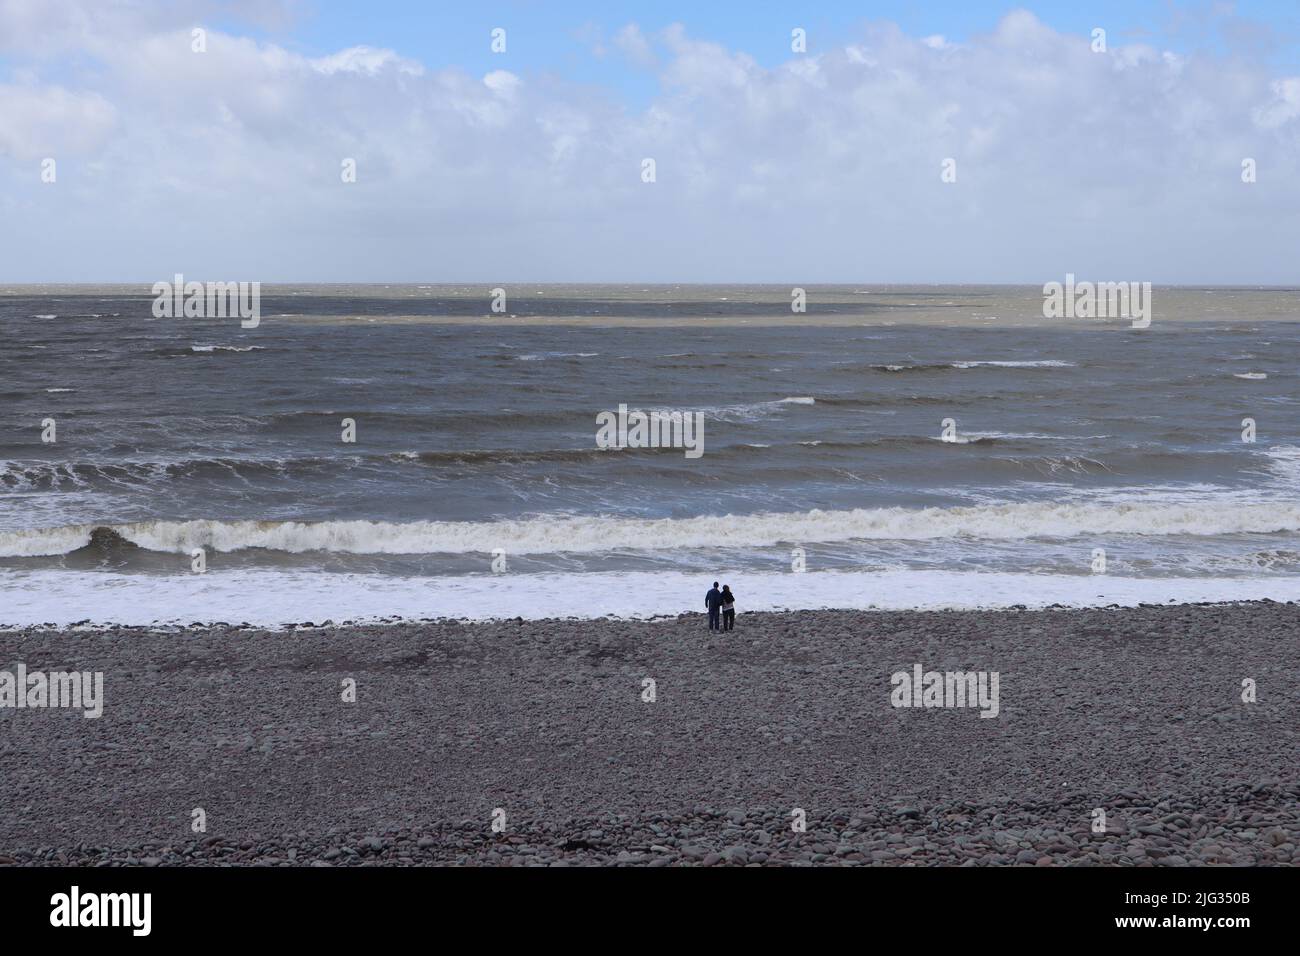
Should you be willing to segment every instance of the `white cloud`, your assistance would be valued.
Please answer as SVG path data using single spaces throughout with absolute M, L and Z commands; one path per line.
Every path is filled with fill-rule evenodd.
M 373 75 L 390 68 L 414 76 L 423 75 L 424 68 L 417 62 L 398 56 L 394 51 L 363 46 L 356 46 L 337 53 L 310 61 L 312 67 L 321 73 L 330 74 L 341 72 L 363 73 Z
M 33 0 L 0 0 L 0 36 L 11 50 L 29 40 L 22 73 L 0 83 L 0 280 L 149 279 L 181 272 L 253 279 L 394 279 L 1042 281 L 1065 273 L 1167 281 L 1290 281 L 1300 228 L 1300 81 L 1243 61 L 1174 55 L 1138 44 L 1093 54 L 1086 36 L 1061 35 L 1023 11 L 958 44 L 875 23 L 823 51 L 771 67 L 676 26 L 651 39 L 629 24 L 612 41 L 627 58 L 654 68 L 663 90 L 645 109 L 627 109 L 612 92 L 499 69 L 481 77 L 414 61 L 392 50 L 356 46 L 316 59 L 249 38 L 210 32 L 207 54 L 191 53 L 189 27 L 211 4 L 66 3 L 44 28 Z M 36 160 L 51 153 L 61 160 L 58 185 L 41 185 Z M 1240 183 L 1244 157 L 1259 163 L 1259 183 Z M 356 158 L 357 183 L 341 183 L 338 164 Z M 640 162 L 654 157 L 659 181 L 642 183 Z M 941 162 L 957 159 L 958 182 L 941 182 Z
M 1300 77 L 1291 77 L 1275 81 L 1271 84 L 1273 98 L 1266 104 L 1256 109 L 1254 116 L 1258 125 L 1265 129 L 1275 129 L 1300 117 Z
M 613 43 L 630 61 L 639 66 L 647 68 L 657 66 L 658 60 L 649 41 L 645 36 L 638 25 L 634 23 L 629 23 L 619 30 L 614 36 Z
M 521 83 L 519 77 L 505 70 L 494 70 L 484 76 L 483 81 L 486 86 L 495 92 L 504 96 L 510 96 L 518 89 Z
M 73 92 L 54 86 L 0 85 L 0 156 L 7 155 L 23 161 L 100 149 L 115 122 L 115 109 L 104 98 L 93 92 Z

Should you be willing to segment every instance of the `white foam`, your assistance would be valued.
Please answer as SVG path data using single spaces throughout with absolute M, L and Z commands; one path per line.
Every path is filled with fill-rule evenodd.
M 781 411 L 785 405 L 813 405 L 817 402 L 813 396 L 791 396 L 777 400 L 722 406 L 712 406 L 696 409 L 707 417 L 706 419 L 730 421 L 753 421 Z M 659 409 L 663 411 L 671 411 L 671 409 Z
M 295 553 L 322 551 L 357 554 L 487 553 L 499 547 L 515 554 L 595 553 L 619 550 L 650 551 L 688 548 L 713 549 L 869 540 L 925 540 L 956 537 L 996 540 L 1090 537 L 1107 534 L 1203 536 L 1300 531 L 1300 501 L 1228 502 L 1209 507 L 1195 502 L 1045 502 L 914 509 L 886 508 L 651 519 L 553 516 L 487 522 L 265 521 L 154 521 L 112 526 L 127 541 L 152 551 L 186 554 L 198 547 L 224 552 L 258 548 Z M 0 532 L 0 557 L 64 553 L 87 544 L 93 525 Z M 1292 469 L 1297 463 L 1282 447 L 1269 452 L 1280 468 Z
M 1058 360 L 990 360 L 986 361 L 959 361 L 951 364 L 953 368 L 966 369 L 978 367 L 1036 368 L 1052 368 L 1075 367 L 1075 363 Z
M 981 439 L 1018 440 L 1054 440 L 1073 441 L 1106 439 L 1112 436 L 1104 435 L 1084 435 L 1080 436 L 1068 435 L 1056 435 L 1040 433 L 1013 433 L 993 431 L 986 432 L 967 432 L 957 437 L 964 437 L 971 441 L 977 441 Z
M 596 357 L 601 353 L 587 352 L 544 352 L 546 353 L 520 355 L 515 358 L 519 361 L 544 361 L 550 358 L 577 358 Z
M 0 557 L 27 557 L 66 554 L 88 545 L 92 526 L 69 526 L 56 528 L 0 532 Z
M 893 364 L 874 367 L 893 372 L 947 368 L 963 370 L 985 367 L 1020 368 L 1059 368 L 1076 367 L 1076 363 L 1058 360 L 968 360 L 942 364 L 903 365 Z
M 1271 460 L 1270 470 L 1288 486 L 1300 485 L 1300 447 L 1288 445 L 1278 445 L 1268 449 L 1265 453 Z
M 743 631 L 745 611 L 820 609 L 966 609 L 1059 604 L 1074 607 L 1199 601 L 1300 600 L 1300 578 L 1291 575 L 1265 578 L 1149 578 L 926 571 L 769 573 L 708 573 L 661 572 L 501 575 L 413 578 L 319 572 L 241 571 L 166 576 L 57 571 L 0 571 L 0 625 L 67 624 L 84 620 L 99 624 L 227 622 L 273 627 L 290 623 L 405 618 L 600 618 L 614 610 L 621 617 L 638 618 L 698 611 L 711 580 L 730 582 L 738 596 L 739 629 Z M 619 594 L 617 602 L 592 601 L 592 594 Z

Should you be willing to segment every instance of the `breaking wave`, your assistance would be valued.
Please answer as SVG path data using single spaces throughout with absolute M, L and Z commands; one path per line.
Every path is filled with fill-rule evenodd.
M 1028 503 L 925 509 L 887 508 L 652 519 L 548 516 L 490 522 L 268 521 L 152 521 L 103 527 L 94 525 L 0 532 L 0 558 L 68 554 L 90 545 L 93 533 L 110 533 L 130 545 L 156 552 L 185 553 L 200 547 L 225 553 L 256 548 L 293 553 L 320 551 L 353 554 L 448 554 L 487 553 L 498 547 L 516 554 L 542 554 L 762 547 L 861 540 L 925 540 L 952 537 L 993 540 L 1089 537 L 1108 534 L 1149 536 L 1259 534 L 1300 531 L 1300 503 L 1226 503 L 1208 511 L 1202 504 Z

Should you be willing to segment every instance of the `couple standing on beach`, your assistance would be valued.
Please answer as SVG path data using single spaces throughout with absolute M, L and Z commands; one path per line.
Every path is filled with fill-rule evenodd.
M 706 606 L 709 617 L 709 627 L 710 631 L 723 630 L 729 631 L 734 628 L 735 612 L 734 608 L 735 598 L 728 585 L 723 585 L 720 592 L 718 582 L 714 582 L 712 588 L 706 595 Z

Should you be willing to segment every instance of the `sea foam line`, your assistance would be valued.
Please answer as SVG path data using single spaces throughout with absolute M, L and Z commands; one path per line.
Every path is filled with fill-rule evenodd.
M 1250 533 L 1300 532 L 1300 502 L 1226 502 L 1207 509 L 1204 503 L 1021 503 L 921 509 L 889 508 L 650 519 L 597 516 L 591 517 L 547 516 L 489 522 L 271 521 L 152 521 L 110 526 L 119 537 L 146 550 L 186 554 L 199 547 L 227 553 L 255 547 L 291 553 L 319 551 L 355 554 L 447 554 L 488 553 L 499 547 L 515 554 L 597 553 L 624 550 L 714 549 L 869 540 L 925 540 L 954 537 L 994 540 L 1093 537 L 1109 534 L 1205 536 Z M 0 532 L 0 558 L 65 554 L 88 545 L 95 524 Z
M 258 569 L 172 576 L 68 571 L 0 571 L 0 627 L 80 623 L 137 625 L 212 622 L 278 627 L 286 624 L 433 618 L 495 619 L 600 618 L 611 612 L 607 602 L 592 602 L 591 594 L 619 594 L 617 615 L 629 619 L 698 611 L 703 590 L 713 578 L 733 584 L 739 600 L 738 630 L 743 631 L 745 612 L 834 608 L 890 610 L 1122 605 L 1300 599 L 1300 578 L 1123 578 L 1106 576 L 928 571 L 767 573 L 719 571 L 709 575 L 681 572 L 494 574 L 452 577 L 418 578 Z

